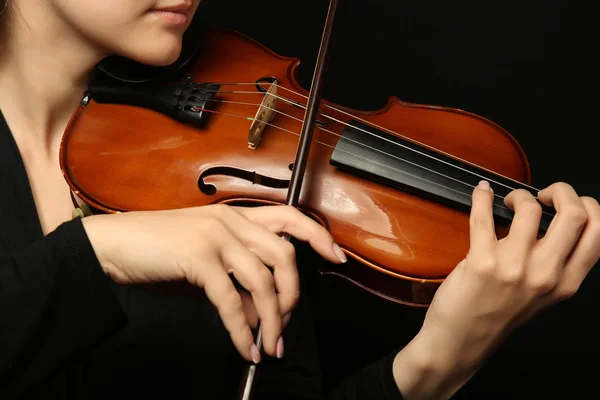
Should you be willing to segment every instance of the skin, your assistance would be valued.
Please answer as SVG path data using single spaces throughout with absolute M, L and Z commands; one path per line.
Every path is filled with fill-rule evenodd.
M 499 241 L 494 234 L 492 214 L 492 193 L 485 182 L 473 191 L 470 251 L 437 292 L 419 334 L 394 358 L 393 375 L 405 399 L 446 399 L 456 392 L 514 330 L 528 321 L 541 310 L 573 296 L 600 256 L 600 207 L 594 199 L 580 196 L 565 182 L 552 185 L 538 195 L 539 201 L 555 207 L 558 213 L 546 235 L 539 240 L 536 236 L 542 210 L 534 197 L 526 191 L 515 191 L 506 198 L 506 205 L 516 211 L 509 235 Z M 328 261 L 339 263 L 346 259 L 326 230 L 290 207 L 235 208 L 221 205 L 188 209 L 85 217 L 83 224 L 105 273 L 118 283 L 146 283 L 185 280 L 204 289 L 219 313 L 242 357 L 259 362 L 250 328 L 261 318 L 266 354 L 283 357 L 282 329 L 300 294 L 293 247 L 276 234 L 284 232 L 307 242 Z M 61 174 L 58 159 L 60 140 L 65 127 L 87 84 L 94 64 L 110 54 L 118 54 L 150 65 L 167 65 L 177 60 L 185 27 L 173 27 L 147 11 L 185 1 L 172 0 L 14 0 L 4 33 L 0 63 L 0 93 L 11 93 L 0 98 L 0 106 L 24 160 L 44 233 L 48 233 L 71 218 L 72 205 L 67 184 Z M 232 272 L 249 293 L 236 291 L 227 274 Z M 194 12 L 200 0 L 186 0 Z M 274 268 L 273 276 L 265 266 Z

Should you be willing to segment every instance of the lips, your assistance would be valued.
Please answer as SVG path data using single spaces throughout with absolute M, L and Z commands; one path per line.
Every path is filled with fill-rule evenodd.
M 188 15 L 192 9 L 192 5 L 184 3 L 168 6 L 153 9 L 152 11 L 163 12 L 168 12 L 180 14 Z
M 149 13 L 155 15 L 163 21 L 173 25 L 180 26 L 186 26 L 189 22 L 191 17 L 192 5 L 185 3 L 180 3 L 173 5 L 159 7 L 149 10 Z

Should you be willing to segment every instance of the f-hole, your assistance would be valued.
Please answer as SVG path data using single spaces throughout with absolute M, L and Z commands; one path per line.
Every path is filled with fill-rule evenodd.
M 210 176 L 221 175 L 234 177 L 248 181 L 260 185 L 278 189 L 285 189 L 289 188 L 290 180 L 283 180 L 259 174 L 253 171 L 248 171 L 233 167 L 213 167 L 206 170 L 198 177 L 198 188 L 206 195 L 212 195 L 216 194 L 218 190 L 216 186 L 205 182 L 204 179 Z M 293 167 L 293 163 L 289 165 Z

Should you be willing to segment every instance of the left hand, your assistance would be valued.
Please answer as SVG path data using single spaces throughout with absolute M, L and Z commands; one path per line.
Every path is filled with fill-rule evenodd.
M 496 237 L 492 209 L 494 195 L 485 181 L 474 190 L 470 222 L 471 247 L 468 254 L 437 290 L 420 332 L 396 357 L 394 364 L 394 377 L 405 399 L 448 399 L 474 374 L 484 361 L 508 335 L 543 309 L 551 305 L 568 299 L 576 293 L 584 279 L 600 257 L 600 205 L 592 198 L 578 196 L 570 185 L 563 183 L 553 184 L 538 194 L 539 201 L 556 209 L 557 213 L 544 237 L 537 239 L 542 210 L 535 198 L 525 190 L 512 191 L 505 199 L 505 204 L 516 212 L 508 235 L 500 240 Z
M 515 190 L 505 197 L 505 204 L 516 212 L 508 235 L 500 240 L 496 238 L 492 210 L 493 192 L 485 186 L 474 189 L 471 217 L 471 247 L 469 253 L 438 290 L 428 311 L 423 328 L 443 331 L 445 336 L 454 338 L 455 345 L 472 354 L 473 362 L 485 355 L 496 342 L 545 308 L 555 303 L 568 299 L 576 293 L 584 279 L 600 257 L 600 205 L 591 197 L 579 197 L 570 185 L 563 183 L 556 183 L 541 191 L 538 196 L 541 203 L 556 208 L 556 215 L 544 237 L 537 239 L 542 208 L 530 193 L 524 190 Z

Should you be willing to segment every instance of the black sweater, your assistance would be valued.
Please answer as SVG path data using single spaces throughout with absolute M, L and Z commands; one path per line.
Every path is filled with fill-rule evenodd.
M 156 351 L 151 341 L 145 342 L 133 333 L 134 326 L 143 326 L 146 331 L 157 325 L 159 319 L 151 312 L 134 314 L 130 299 L 134 289 L 128 290 L 127 295 L 104 275 L 80 219 L 66 222 L 48 235 L 43 235 L 23 161 L 3 116 L 0 111 L 0 399 L 37 398 L 42 395 L 53 398 L 78 399 L 101 397 L 102 388 L 109 386 L 108 393 L 144 393 L 140 386 L 151 386 L 178 363 L 177 352 L 165 349 L 173 357 L 171 365 L 161 361 L 165 371 L 150 366 L 140 382 L 126 376 L 127 357 L 144 359 L 134 367 L 137 371 L 161 357 L 144 358 L 143 353 Z M 395 352 L 375 363 L 367 366 L 340 384 L 333 394 L 316 393 L 314 398 L 344 399 L 402 399 L 392 377 L 392 364 Z M 175 320 L 164 317 L 165 331 L 174 335 L 173 342 L 181 342 Z M 197 394 L 203 393 L 204 381 L 196 374 Z M 181 353 L 181 363 L 192 365 L 186 351 Z M 137 389 L 115 388 L 116 384 L 138 385 Z M 211 320 L 198 329 L 208 329 L 219 324 Z M 200 341 L 208 341 L 217 334 L 208 332 Z M 225 381 L 223 385 L 238 386 L 238 380 Z M 145 309 L 152 309 L 154 303 L 144 303 Z M 227 332 L 215 328 L 218 334 L 225 337 Z M 168 342 L 168 336 L 161 336 L 160 343 Z M 164 297 L 156 297 L 157 301 L 170 302 Z M 124 365 L 118 374 L 114 370 L 120 365 Z M 201 364 L 202 358 L 196 358 L 196 363 Z

